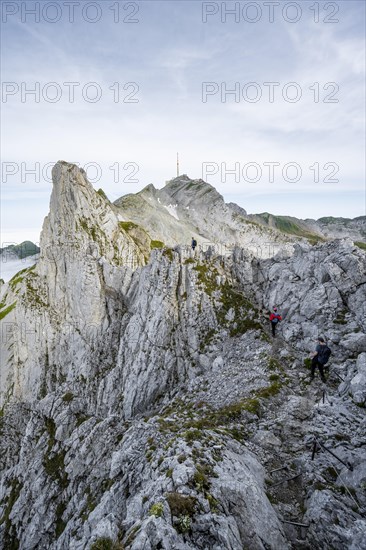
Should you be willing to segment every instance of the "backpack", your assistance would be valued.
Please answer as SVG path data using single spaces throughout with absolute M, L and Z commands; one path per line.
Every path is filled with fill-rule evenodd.
M 281 317 L 277 314 L 274 315 L 276 315 L 272 321 L 272 322 L 276 324 L 277 323 L 280 321 L 279 317 Z
M 323 365 L 325 365 L 328 361 L 332 352 L 331 351 L 329 347 L 325 345 L 326 346 L 322 346 L 321 353 L 317 354 L 319 355 L 319 357 L 318 361 Z
M 197 241 L 194 239 L 193 238 L 192 245 L 194 247 L 198 246 L 197 245 Z

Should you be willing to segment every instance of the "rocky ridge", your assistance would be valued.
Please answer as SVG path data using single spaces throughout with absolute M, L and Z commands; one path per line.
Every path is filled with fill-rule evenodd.
M 182 246 L 158 248 L 149 225 L 121 218 L 121 211 L 94 190 L 78 167 L 61 162 L 54 167 L 51 206 L 42 231 L 41 256 L 37 266 L 17 274 L 2 290 L 0 311 L 2 336 L 0 395 L 1 418 L 0 544 L 5 548 L 36 549 L 215 549 L 366 549 L 365 494 L 366 313 L 365 308 L 366 254 L 347 239 L 312 246 L 305 242 L 294 243 L 292 254 L 285 250 L 271 258 L 260 258 L 243 245 L 224 256 L 211 247 L 193 254 Z M 323 387 L 317 379 L 309 385 L 306 357 L 319 333 L 328 337 L 333 352 L 328 381 Z M 275 340 L 270 339 L 265 312 L 276 302 L 285 319 Z M 185 195 L 178 181 L 171 193 L 181 205 Z M 207 234 L 211 243 L 220 236 Z
M 146 187 L 139 193 L 127 195 L 115 201 L 113 206 L 122 220 L 128 220 L 144 227 L 153 239 L 170 246 L 186 243 L 189 247 L 192 236 L 195 237 L 202 250 L 206 251 L 210 246 L 215 248 L 216 253 L 227 254 L 236 246 L 244 246 L 258 257 L 270 257 L 279 252 L 287 251 L 291 253 L 293 244 L 299 237 L 282 233 L 276 229 L 251 220 L 244 209 L 233 203 L 225 203 L 223 197 L 209 184 L 200 179 L 192 180 L 187 176 L 183 175 L 168 181 L 162 189 L 157 189 L 151 184 Z
M 286 216 L 277 216 L 267 213 L 248 215 L 248 218 L 259 223 L 269 227 L 275 228 L 285 233 L 301 237 L 307 238 L 311 241 L 317 240 L 321 240 L 349 238 L 356 242 L 358 246 L 364 249 L 366 248 L 366 216 L 361 216 L 353 219 L 345 218 L 324 217 L 317 220 L 311 219 L 302 220 L 294 217 Z
M 151 184 L 138 193 L 124 196 L 113 203 L 121 217 L 143 225 L 155 239 L 160 240 L 168 245 L 188 243 L 193 235 L 206 250 L 210 244 L 214 244 L 220 253 L 227 253 L 234 246 L 243 246 L 261 258 L 270 257 L 283 250 L 292 252 L 292 244 L 300 239 L 312 244 L 330 239 L 343 238 L 353 239 L 360 248 L 366 249 L 366 215 L 351 219 L 330 217 L 317 220 L 307 219 L 303 220 L 288 216 L 276 216 L 268 213 L 256 214 L 249 214 L 241 207 L 234 203 L 226 203 L 216 189 L 201 179 L 193 180 L 185 175 L 169 180 L 162 189 L 157 189 Z

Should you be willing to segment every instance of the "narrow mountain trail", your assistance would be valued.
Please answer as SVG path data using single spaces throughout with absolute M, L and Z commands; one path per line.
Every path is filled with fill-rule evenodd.
M 365 422 L 356 418 L 348 394 L 339 391 L 339 383 L 342 379 L 336 374 L 339 365 L 330 361 L 326 384 L 321 383 L 318 372 L 311 383 L 309 374 L 301 360 L 298 359 L 286 367 L 290 392 L 281 404 L 268 411 L 263 425 L 264 429 L 271 430 L 282 442 L 281 446 L 271 449 L 272 456 L 266 464 L 266 469 L 274 472 L 270 474 L 269 493 L 271 501 L 275 502 L 278 509 L 290 523 L 286 524 L 286 531 L 291 538 L 298 536 L 296 549 L 310 548 L 305 539 L 306 531 L 315 517 L 305 513 L 305 502 L 309 499 L 308 488 L 313 486 L 323 490 L 336 479 L 339 491 L 346 505 L 362 516 L 366 513 L 366 500 L 361 501 L 356 498 L 353 490 L 349 488 L 350 479 L 356 484 L 363 466 L 353 467 L 354 454 L 353 449 L 364 445 Z M 272 344 L 271 353 L 278 357 L 285 348 L 290 354 L 299 353 L 278 334 Z
M 284 338 L 282 326 L 273 340 L 269 328 L 265 331 L 271 343 L 268 351 L 262 351 L 253 342 L 246 346 L 238 340 L 227 344 L 228 356 L 218 362 L 218 369 L 211 370 L 211 380 L 206 377 L 205 391 L 198 394 L 200 398 L 214 403 L 214 396 L 220 395 L 220 402 L 228 403 L 247 399 L 249 394 L 268 395 L 258 387 L 259 376 L 265 381 L 267 367 L 261 363 L 261 354 L 267 357 L 275 372 L 268 378 L 285 384 L 278 394 L 261 401 L 261 410 L 258 420 L 251 424 L 249 436 L 242 444 L 252 451 L 268 472 L 275 470 L 268 478 L 268 496 L 282 518 L 287 535 L 296 548 L 310 548 L 315 543 L 307 541 L 306 530 L 310 528 L 315 516 L 306 515 L 306 504 L 319 489 L 326 490 L 336 483 L 345 507 L 355 507 L 355 513 L 364 513 L 366 502 L 357 501 L 344 480 L 350 483 L 351 478 L 356 486 L 362 469 L 362 463 L 357 466 L 358 473 L 352 477 L 352 460 L 360 461 L 352 451 L 363 445 L 362 441 L 365 425 L 361 421 L 356 422 L 352 409 L 358 412 L 346 392 L 338 390 L 342 380 L 337 371 L 346 369 L 346 364 L 336 362 L 336 357 L 331 357 L 327 384 L 322 384 L 317 371 L 314 381 L 310 382 L 310 373 L 303 360 L 310 355 L 307 349 L 296 348 Z M 257 366 L 251 370 L 247 368 L 252 360 Z M 241 377 L 245 369 L 245 383 Z M 245 362 L 239 358 L 245 356 Z M 315 441 L 317 445 L 314 453 Z

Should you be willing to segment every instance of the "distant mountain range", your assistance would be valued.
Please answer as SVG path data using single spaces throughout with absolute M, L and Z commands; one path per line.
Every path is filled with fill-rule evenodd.
M 366 241 L 366 216 L 360 216 L 353 219 L 338 217 L 323 217 L 317 220 L 309 219 L 302 220 L 294 217 L 286 216 L 276 216 L 266 212 L 265 213 L 250 215 L 248 217 L 260 223 L 277 229 L 285 233 L 312 239 L 316 235 L 327 239 L 349 237 L 362 246 L 362 241 Z
M 13 244 L 2 248 L 0 248 L 0 279 L 7 281 L 19 271 L 32 265 L 35 264 L 39 257 L 40 248 L 37 245 L 30 241 L 25 241 L 17 245 Z
M 193 236 L 205 240 L 210 240 L 243 246 L 258 245 L 264 242 L 272 242 L 276 243 L 293 242 L 302 237 L 313 243 L 324 240 L 348 237 L 361 247 L 366 246 L 366 215 L 354 219 L 327 217 L 316 220 L 309 219 L 303 220 L 288 216 L 276 216 L 267 212 L 258 214 L 247 214 L 246 210 L 234 203 L 225 203 L 224 199 L 214 187 L 200 179 L 194 180 L 184 175 L 168 181 L 162 189 L 157 189 L 151 184 L 138 193 L 124 196 L 114 202 L 118 212 L 123 218 L 143 226 L 153 238 L 160 240 L 167 244 L 187 242 Z
M 37 245 L 30 241 L 25 241 L 17 245 L 12 244 L 6 247 L 0 248 L 0 256 L 3 262 L 5 257 L 8 260 L 17 260 L 26 258 L 34 255 L 39 253 L 40 249 Z

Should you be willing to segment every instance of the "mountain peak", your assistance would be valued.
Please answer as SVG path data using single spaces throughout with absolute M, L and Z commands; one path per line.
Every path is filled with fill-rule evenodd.
M 167 185 L 173 182 L 188 182 L 193 181 L 187 174 L 183 174 L 175 177 L 171 179 L 166 181 L 166 185 Z
M 223 204 L 224 200 L 221 194 L 210 184 L 201 179 L 192 179 L 185 175 L 183 175 L 168 181 L 161 191 L 162 194 L 167 194 L 178 201 L 178 203 L 183 205 L 184 207 L 189 205 L 192 200 L 197 201 L 201 199 L 203 195 L 210 193 L 211 200 L 220 200 Z M 207 206 L 207 201 L 205 201 Z

